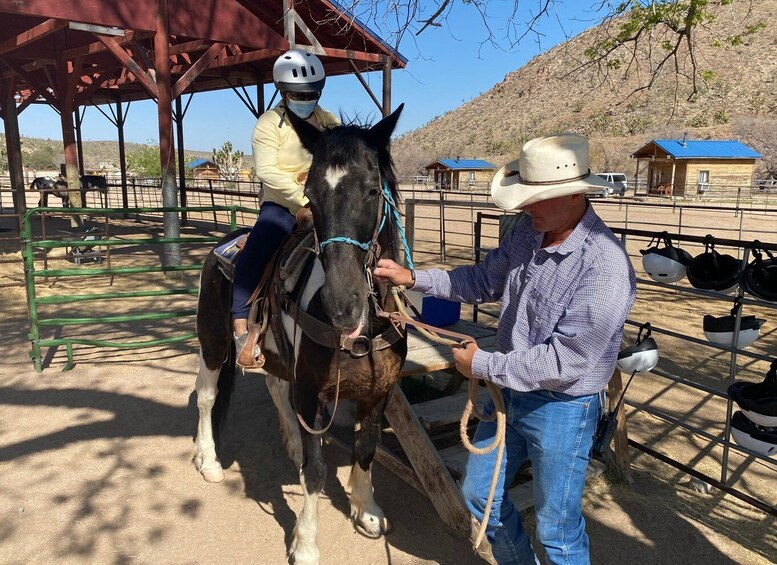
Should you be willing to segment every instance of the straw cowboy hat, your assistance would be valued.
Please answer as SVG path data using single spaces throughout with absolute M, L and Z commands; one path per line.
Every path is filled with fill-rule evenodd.
M 501 208 L 507 210 L 515 210 L 539 201 L 586 192 L 592 189 L 603 188 L 611 188 L 611 184 L 590 172 L 589 165 L 589 143 L 583 136 L 571 133 L 563 133 L 531 140 L 524 144 L 518 159 L 509 163 L 497 172 L 491 184 L 491 194 L 496 204 Z

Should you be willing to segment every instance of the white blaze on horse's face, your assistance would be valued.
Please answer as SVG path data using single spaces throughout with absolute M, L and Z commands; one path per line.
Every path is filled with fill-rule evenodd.
M 334 190 L 341 180 L 347 174 L 347 170 L 337 166 L 333 166 L 328 168 L 325 175 L 325 178 L 331 189 Z

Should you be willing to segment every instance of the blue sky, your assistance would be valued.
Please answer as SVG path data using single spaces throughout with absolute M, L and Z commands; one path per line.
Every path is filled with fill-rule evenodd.
M 406 35 L 400 50 L 409 60 L 406 68 L 392 73 L 392 100 L 394 108 L 404 101 L 405 108 L 395 133 L 400 134 L 418 127 L 488 90 L 508 73 L 519 68 L 536 55 L 595 24 L 597 15 L 590 12 L 591 2 L 570 0 L 556 5 L 568 15 L 557 17 L 555 13 L 541 20 L 538 27 L 541 35 L 528 34 L 512 51 L 482 43 L 488 36 L 481 17 L 472 6 L 456 4 L 443 28 L 429 28 L 419 36 Z M 221 92 L 194 94 L 184 121 L 184 135 L 187 149 L 209 151 L 229 140 L 236 149 L 250 153 L 250 141 L 255 119 L 230 88 Z M 321 103 L 327 110 L 372 122 L 379 117 L 378 110 L 354 76 L 341 76 L 328 79 Z M 131 103 L 125 127 L 125 138 L 127 142 L 157 143 L 156 103 L 145 101 Z M 19 116 L 21 136 L 61 139 L 58 114 L 46 106 L 32 105 Z M 117 138 L 116 128 L 94 108 L 87 108 L 83 125 L 84 140 L 113 140 Z M 506 31 L 499 28 L 514 3 L 508 0 L 491 0 L 489 4 L 492 28 L 497 37 Z M 380 72 L 363 75 L 380 100 L 382 77 Z M 521 5 L 516 21 L 520 25 L 530 18 L 529 10 L 536 10 L 538 3 Z M 265 86 L 265 95 L 268 102 L 275 88 Z M 371 28 L 380 33 L 378 24 L 372 23 Z

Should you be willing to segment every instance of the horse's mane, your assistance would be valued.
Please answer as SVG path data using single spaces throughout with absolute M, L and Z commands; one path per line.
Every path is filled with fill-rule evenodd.
M 320 150 L 324 161 L 330 163 L 344 163 L 350 160 L 357 150 L 358 140 L 364 140 L 370 145 L 368 139 L 369 126 L 356 123 L 346 123 L 325 128 L 322 133 L 327 142 L 320 145 Z M 382 179 L 387 183 L 392 196 L 395 202 L 399 202 L 398 180 L 394 162 L 388 147 L 374 148 L 377 152 L 379 171 Z

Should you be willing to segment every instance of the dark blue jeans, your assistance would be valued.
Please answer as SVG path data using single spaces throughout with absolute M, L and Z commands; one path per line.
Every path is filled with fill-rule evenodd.
M 535 565 L 536 557 L 518 511 L 508 497 L 508 489 L 518 470 L 527 459 L 531 461 L 537 539 L 543 545 L 549 561 L 554 564 L 579 565 L 589 564 L 589 550 L 581 504 L 590 449 L 601 412 L 601 395 L 576 397 L 548 391 L 519 392 L 503 388 L 506 411 L 506 448 L 486 532 L 496 561 L 501 565 Z M 461 490 L 466 505 L 477 520 L 482 521 L 496 457 L 495 450 L 485 455 L 469 455 Z M 497 423 L 480 421 L 472 443 L 481 448 L 491 444 Z M 489 400 L 484 411 L 489 415 L 494 409 L 493 401 Z
M 264 270 L 273 255 L 286 237 L 293 229 L 295 225 L 295 217 L 284 207 L 272 202 L 266 202 L 261 205 L 257 220 L 249 236 L 243 249 L 236 259 L 235 266 L 233 289 L 232 314 L 234 319 L 247 319 L 250 308 L 247 302 L 258 284 Z

